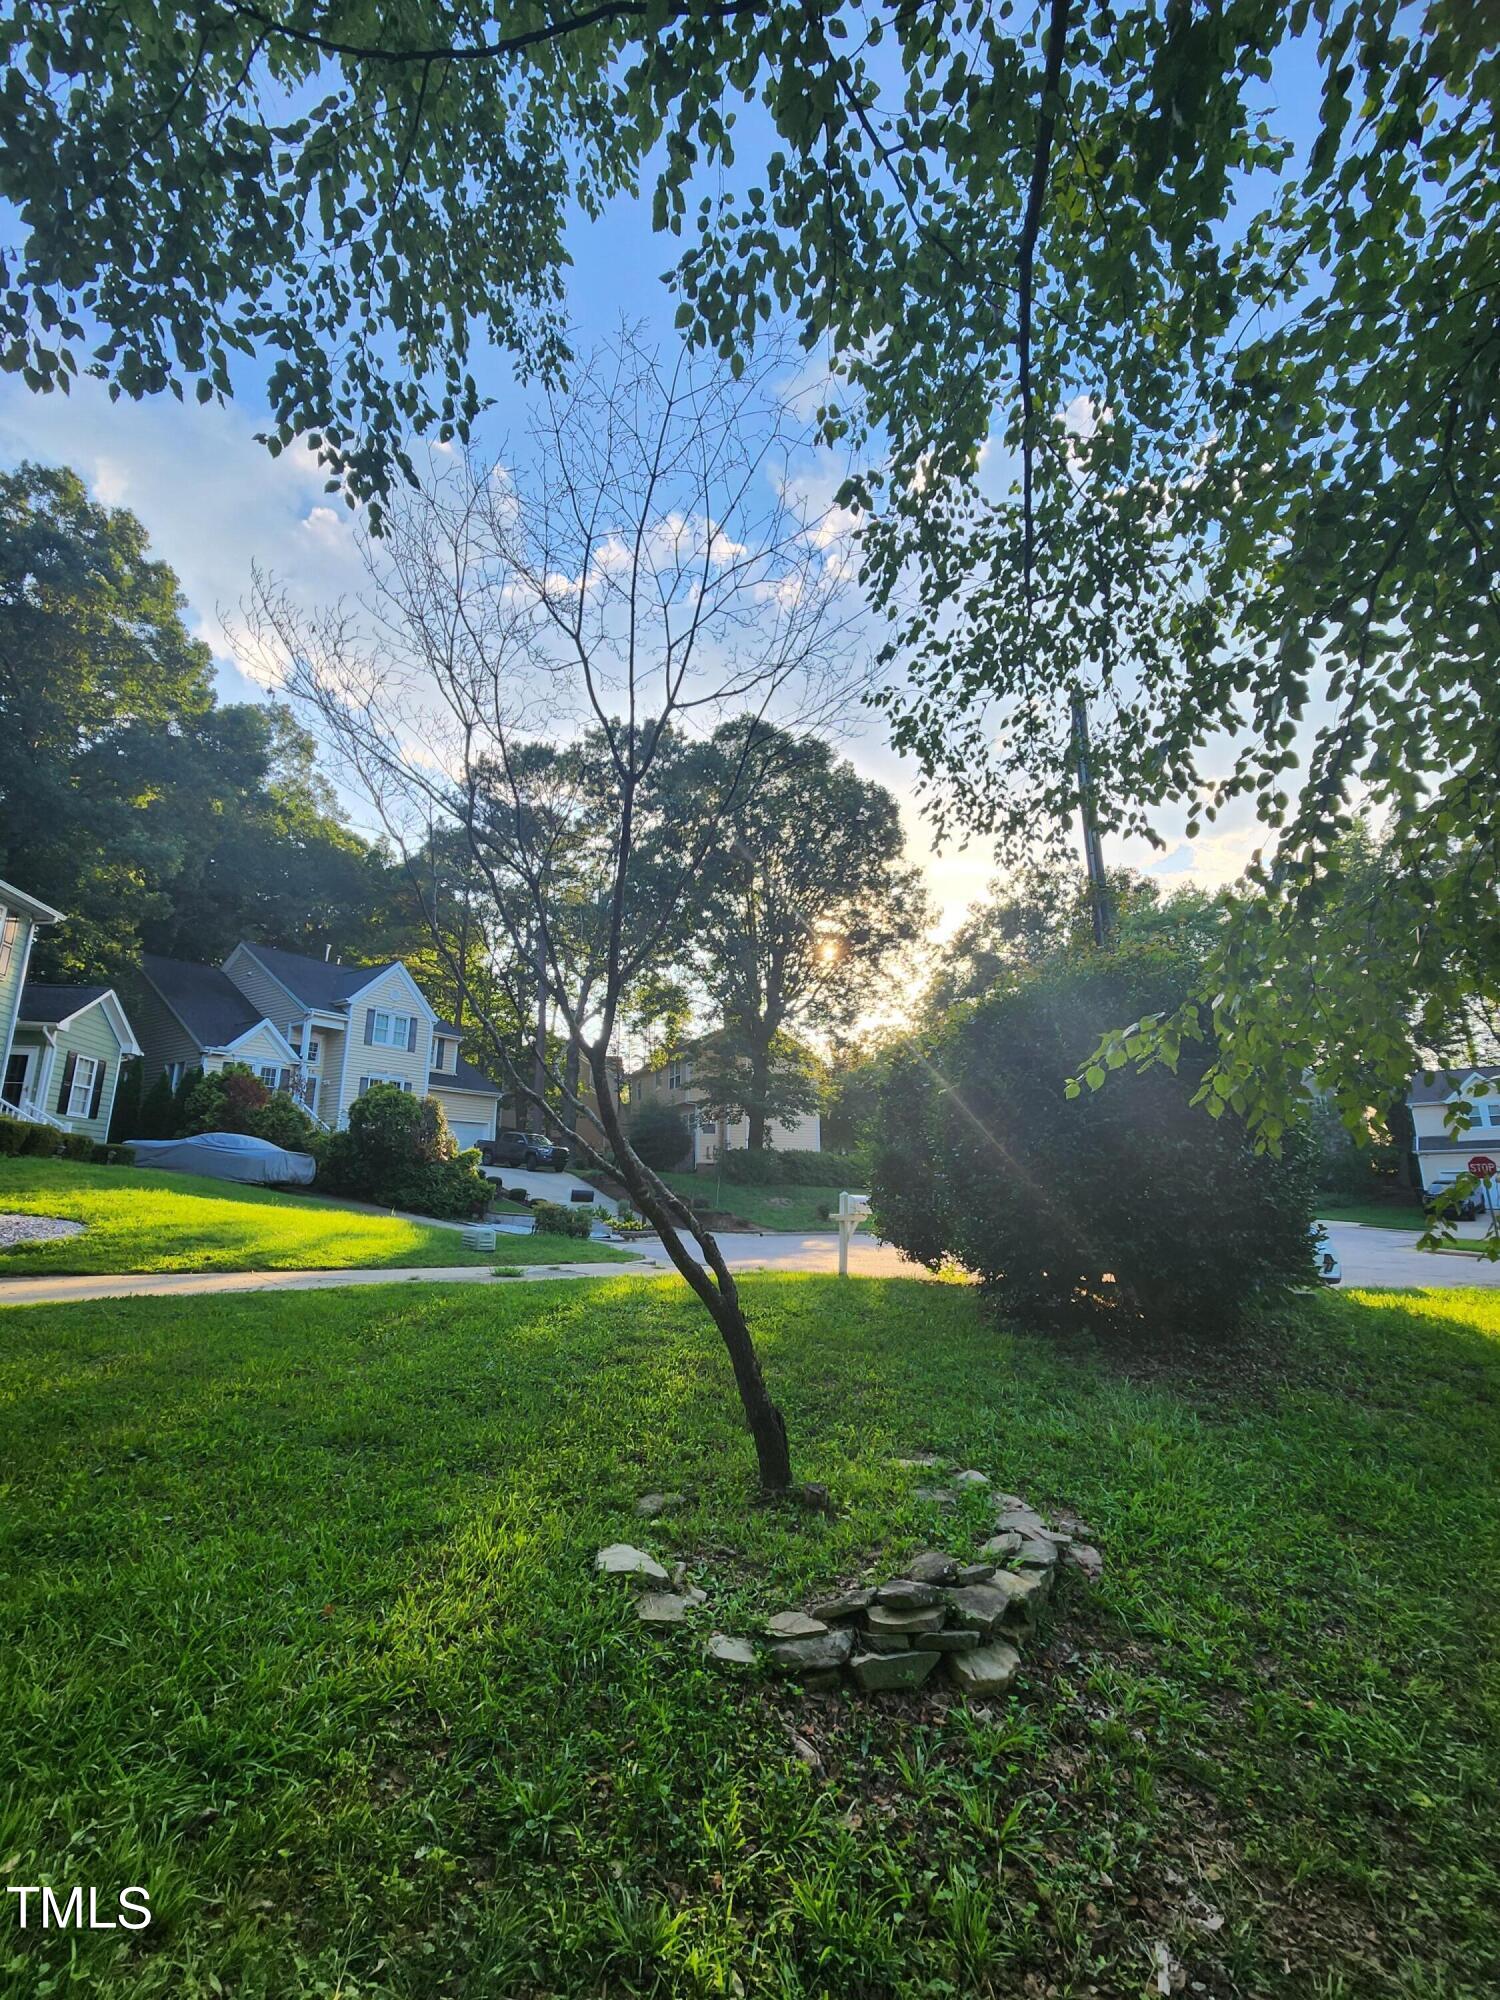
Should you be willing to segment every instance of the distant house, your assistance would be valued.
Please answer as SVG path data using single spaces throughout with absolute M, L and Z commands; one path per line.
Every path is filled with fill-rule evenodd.
M 1408 1091 L 1407 1102 L 1413 1125 L 1413 1143 L 1422 1189 L 1428 1191 L 1437 1179 L 1463 1173 L 1470 1158 L 1480 1153 L 1500 1158 L 1500 1066 L 1482 1066 L 1462 1072 L 1437 1072 L 1430 1081 L 1419 1078 Z M 1459 1100 L 1469 1100 L 1464 1126 L 1456 1135 L 1448 1129 L 1449 1108 Z M 1476 1097 L 1475 1090 L 1479 1084 L 1488 1084 L 1488 1094 Z
M 461 1145 L 472 1145 L 495 1134 L 503 1092 L 460 1056 L 458 1030 L 440 1020 L 404 964 L 347 965 L 242 940 L 217 968 L 147 953 L 142 960 L 141 994 L 136 1011 L 145 1057 L 145 1085 L 149 1089 L 163 1072 L 174 1085 L 189 1068 L 216 1070 L 231 1062 L 246 1062 L 270 1088 L 289 1092 L 329 1130 L 344 1126 L 351 1103 L 378 1081 L 441 1100 Z
M 694 1167 L 713 1163 L 726 1151 L 747 1148 L 749 1137 L 748 1121 L 743 1115 L 732 1120 L 713 1116 L 704 1108 L 702 1089 L 694 1083 L 695 1067 L 713 1039 L 705 1036 L 668 1057 L 664 1062 L 636 1070 L 624 1080 L 629 1108 L 628 1121 L 648 1105 L 661 1104 L 682 1111 L 692 1136 L 691 1157 L 683 1162 Z M 785 1120 L 772 1120 L 768 1126 L 768 1141 L 775 1149 L 821 1151 L 821 1114 L 815 1112 Z
M 9 1114 L 102 1141 L 107 1135 L 122 1063 L 140 1052 L 129 1018 L 113 989 L 104 985 L 54 985 L 30 980 L 27 975 L 36 929 L 62 921 L 62 914 L 9 884 L 0 881 L 0 1056 L 4 1056 L 0 1106 Z

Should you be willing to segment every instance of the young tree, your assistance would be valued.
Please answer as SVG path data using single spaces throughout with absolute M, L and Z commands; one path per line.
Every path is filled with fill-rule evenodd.
M 623 1004 L 645 975 L 677 951 L 683 910 L 749 784 L 770 714 L 807 718 L 841 691 L 841 637 L 831 615 L 841 568 L 822 531 L 793 504 L 789 459 L 797 441 L 762 377 L 738 380 L 659 360 L 628 339 L 578 372 L 568 392 L 547 395 L 522 464 L 513 469 L 459 457 L 393 512 L 370 556 L 372 627 L 343 609 L 303 621 L 263 579 L 256 624 L 401 847 L 425 841 L 438 821 L 462 831 L 511 946 L 500 977 L 524 984 L 534 957 L 559 1033 L 579 1050 L 613 1167 L 715 1325 L 728 1352 L 766 1489 L 785 1490 L 791 1478 L 786 1426 L 766 1387 L 737 1285 L 713 1237 L 636 1152 L 621 1114 L 609 1055 Z M 476 991 L 466 988 L 467 1027 L 525 1104 L 550 1100 L 571 1145 L 585 1162 L 606 1164 L 580 1127 L 585 1105 L 551 1062 L 540 1080 Z M 691 787 L 681 784 L 681 738 L 735 717 L 739 744 Z
M 412 430 L 466 438 L 480 403 L 468 362 L 476 330 L 550 381 L 564 364 L 564 217 L 651 189 L 657 228 L 698 233 L 676 273 L 684 329 L 737 361 L 776 309 L 839 366 L 819 422 L 869 461 L 846 495 L 867 510 L 867 572 L 911 681 L 888 692 L 897 740 L 924 760 L 950 813 L 973 829 L 1065 818 L 1080 798 L 1071 727 L 1080 698 L 1096 698 L 1095 804 L 1105 827 L 1147 826 L 1163 799 L 1209 814 L 1246 800 L 1280 837 L 1263 909 L 1227 927 L 1209 976 L 1226 1078 L 1259 1130 L 1271 1135 L 1303 1087 L 1262 1009 L 1305 991 L 1310 947 L 1361 1023 L 1319 1044 L 1319 1073 L 1334 1078 L 1365 1055 L 1364 969 L 1325 949 L 1314 920 L 1330 892 L 1330 854 L 1360 788 L 1389 813 L 1405 882 L 1442 872 L 1446 891 L 1415 938 L 1392 921 L 1382 940 L 1381 1060 L 1394 1061 L 1413 1004 L 1453 1009 L 1495 973 L 1480 953 L 1500 879 L 1487 793 L 1500 739 L 1495 542 L 1500 56 L 1492 10 L 1453 0 L 1142 6 L 904 7 L 877 0 L 607 1 L 501 21 L 479 0 L 409 0 L 395 15 L 289 0 L 26 0 L 0 23 L 9 82 L 0 180 L 21 240 L 0 274 L 0 360 L 39 390 L 90 369 L 123 393 L 231 394 L 231 357 L 270 397 L 269 449 L 303 439 L 376 512 L 405 471 Z M 1277 56 L 1318 79 L 1318 116 L 1306 133 L 1280 131 L 1266 101 Z M 1307 771 L 1292 779 L 1298 724 L 1319 716 Z M 768 134 L 762 159 L 735 154 L 755 129 Z
M 820 1080 L 799 1043 L 803 1035 L 845 1032 L 866 1011 L 894 963 L 909 967 L 930 918 L 919 869 L 906 864 L 898 802 L 885 787 L 862 778 L 822 740 L 780 731 L 762 732 L 754 756 L 755 782 L 740 790 L 719 843 L 703 872 L 691 936 L 690 960 L 723 1026 L 694 1066 L 711 1112 L 747 1118 L 749 1148 L 763 1149 L 771 1120 L 810 1111 L 820 1102 Z M 745 728 L 732 722 L 718 729 L 695 768 L 731 770 L 745 758 Z

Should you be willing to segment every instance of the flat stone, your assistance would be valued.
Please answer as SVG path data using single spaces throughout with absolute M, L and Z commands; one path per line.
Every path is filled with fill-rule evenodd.
M 899 1578 L 880 1586 L 876 1593 L 878 1604 L 900 1610 L 911 1610 L 929 1608 L 942 1602 L 941 1590 L 936 1584 L 918 1580 Z
M 938 1551 L 928 1551 L 917 1555 L 908 1562 L 903 1573 L 907 1577 L 920 1582 L 934 1584 L 944 1584 L 954 1581 L 958 1565 L 955 1558 Z
M 690 1608 L 695 1608 L 707 1602 L 707 1592 L 693 1585 L 687 1585 L 681 1589 L 681 1593 Z
M 872 1634 L 908 1635 L 940 1630 L 945 1622 L 944 1607 L 940 1604 L 924 1608 L 902 1609 L 877 1603 L 865 1615 L 866 1630 Z
M 1020 1548 L 1013 1560 L 1022 1568 L 1051 1570 L 1058 1560 L 1059 1549 L 1056 1543 L 1046 1537 L 1023 1537 Z
M 893 1462 L 898 1467 L 906 1469 L 929 1469 L 941 1466 L 945 1461 L 936 1453 L 924 1453 L 908 1457 L 897 1458 Z
M 1018 1553 L 1022 1545 L 1023 1538 L 1019 1532 L 1008 1530 L 993 1537 L 981 1546 L 981 1555 L 992 1558 L 996 1564 L 1006 1561 Z
M 992 1586 L 1006 1594 L 1008 1601 L 1004 1622 L 1009 1626 L 1029 1626 L 1034 1623 L 1038 1610 L 1049 1594 L 1053 1575 L 1050 1570 L 1024 1570 L 1015 1572 L 998 1570 Z
M 636 1599 L 635 1606 L 638 1617 L 645 1624 L 657 1626 L 677 1625 L 684 1622 L 689 1606 L 688 1599 L 671 1592 L 643 1592 Z
M 972 1651 L 947 1654 L 946 1661 L 948 1674 L 957 1687 L 967 1695 L 984 1695 L 1002 1693 L 1009 1690 L 1021 1665 L 1021 1657 L 1014 1647 L 1003 1640 L 997 1640 Z
M 995 1573 L 995 1565 L 991 1563 L 978 1563 L 961 1566 L 951 1581 L 960 1586 L 970 1586 L 989 1582 Z
M 996 1513 L 995 1524 L 997 1532 L 1014 1531 L 1023 1536 L 1034 1536 L 1044 1534 L 1048 1525 L 1035 1510 L 1023 1504 L 1018 1506 L 1002 1508 Z
M 858 1587 L 814 1602 L 810 1607 L 810 1615 L 826 1624 L 854 1617 L 865 1611 L 875 1600 L 875 1590 L 871 1587 Z
M 853 1649 L 853 1634 L 847 1629 L 822 1632 L 816 1635 L 785 1640 L 772 1644 L 769 1649 L 771 1662 L 778 1673 L 790 1678 L 843 1667 Z
M 854 1655 L 849 1662 L 849 1671 L 862 1690 L 870 1691 L 915 1689 L 924 1682 L 940 1658 L 938 1651 L 925 1649 L 897 1654 L 864 1653 Z
M 666 1583 L 669 1579 L 667 1570 L 646 1552 L 630 1545 L 619 1543 L 600 1549 L 595 1557 L 595 1570 L 602 1574 L 620 1576 L 637 1584 L 645 1582 Z
M 944 1653 L 967 1651 L 975 1649 L 982 1643 L 978 1630 L 962 1628 L 948 1628 L 922 1636 L 922 1646 Z
M 1065 1560 L 1071 1565 L 1079 1569 L 1091 1581 L 1096 1581 L 1102 1573 L 1103 1561 L 1101 1552 L 1091 1545 L 1075 1542 L 1064 1551 Z
M 950 1507 L 955 1504 L 957 1495 L 951 1490 L 946 1488 L 920 1486 L 915 1489 L 914 1498 L 944 1507 Z
M 648 1493 L 637 1500 L 634 1511 L 638 1517 L 651 1519 L 686 1504 L 681 1494 Z
M 1073 1540 L 1091 1542 L 1095 1531 L 1090 1528 L 1081 1517 L 1071 1510 L 1057 1511 L 1055 1518 L 1058 1529 L 1067 1532 Z
M 765 1630 L 770 1639 L 789 1640 L 813 1637 L 826 1633 L 828 1626 L 821 1620 L 793 1610 L 776 1613 L 766 1621 Z
M 735 1670 L 754 1667 L 759 1656 L 754 1642 L 746 1638 L 714 1632 L 706 1642 L 705 1653 L 710 1662 L 726 1670 Z
M 883 1632 L 865 1629 L 857 1634 L 858 1643 L 865 1650 L 871 1652 L 896 1653 L 908 1650 L 912 1641 L 912 1635 L 899 1632 Z M 935 1642 L 939 1634 L 931 1633 L 921 1633 L 913 1636 L 920 1637 L 923 1643 Z
M 997 1578 L 994 1583 L 952 1587 L 945 1593 L 955 1624 L 988 1635 L 1005 1619 L 1013 1598 Z
M 798 1677 L 804 1690 L 811 1692 L 830 1692 L 836 1690 L 842 1683 L 842 1674 L 838 1668 L 816 1670 L 803 1673 Z
M 953 1483 L 956 1487 L 976 1489 L 988 1487 L 991 1483 L 987 1474 L 975 1469 L 966 1469 L 953 1474 Z

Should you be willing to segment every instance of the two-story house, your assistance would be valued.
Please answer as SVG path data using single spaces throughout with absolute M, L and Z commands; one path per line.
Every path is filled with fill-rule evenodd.
M 471 1146 L 495 1135 L 503 1092 L 460 1056 L 458 1031 L 441 1021 L 402 962 L 353 966 L 242 940 L 218 968 L 147 954 L 142 959 L 142 991 L 136 1010 L 148 1089 L 163 1071 L 175 1085 L 187 1069 L 217 1070 L 230 1062 L 248 1063 L 269 1087 L 291 1092 L 329 1130 L 344 1126 L 352 1102 L 379 1081 L 440 1100 L 460 1145 Z
M 1430 1080 L 1417 1078 L 1406 1098 L 1413 1123 L 1413 1144 L 1423 1192 L 1430 1191 L 1439 1178 L 1448 1180 L 1466 1170 L 1469 1159 L 1481 1154 L 1500 1160 L 1500 1066 L 1483 1066 L 1460 1073 L 1437 1072 Z M 1462 1127 L 1455 1133 L 1449 1129 L 1449 1112 L 1455 1103 L 1467 1100 L 1468 1106 Z M 1488 1085 L 1485 1095 L 1475 1094 L 1479 1085 Z
M 27 977 L 36 929 L 63 921 L 63 914 L 5 882 L 0 882 L 0 1108 L 8 1114 L 101 1142 L 107 1136 L 122 1064 L 140 1052 L 132 1027 L 114 990 L 104 985 L 51 985 Z
M 725 1151 L 747 1148 L 749 1137 L 748 1121 L 743 1114 L 733 1119 L 711 1116 L 703 1107 L 703 1091 L 694 1083 L 695 1063 L 711 1038 L 705 1037 L 670 1055 L 665 1061 L 636 1070 L 625 1079 L 625 1092 L 632 1118 L 649 1105 L 662 1104 L 681 1111 L 692 1137 L 691 1154 L 682 1161 L 683 1168 L 713 1164 Z M 815 1112 L 768 1123 L 767 1141 L 778 1150 L 821 1151 L 821 1122 L 819 1113 Z

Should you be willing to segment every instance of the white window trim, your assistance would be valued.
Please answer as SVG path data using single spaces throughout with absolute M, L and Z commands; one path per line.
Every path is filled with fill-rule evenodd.
M 79 1055 L 76 1062 L 65 1115 L 70 1118 L 88 1118 L 94 1086 L 99 1072 L 100 1059 Z
M 16 944 L 19 939 L 23 919 L 21 913 L 10 910 L 0 903 L 0 977 L 7 976 L 14 961 Z
M 381 1008 L 371 1008 L 371 1037 L 369 1046 L 393 1049 L 407 1053 L 416 1016 Z M 386 1031 L 382 1035 L 382 1023 Z
M 413 1088 L 410 1078 L 389 1073 L 367 1072 L 359 1078 L 360 1088 L 356 1095 L 362 1096 L 373 1084 L 392 1084 L 411 1094 Z

